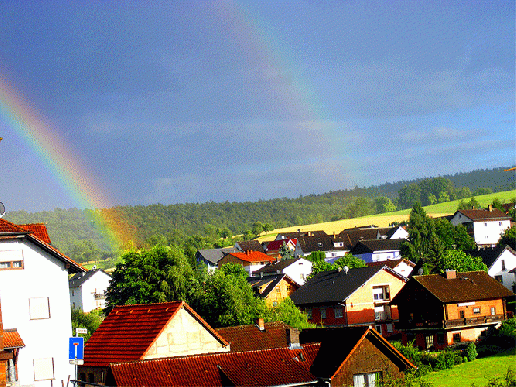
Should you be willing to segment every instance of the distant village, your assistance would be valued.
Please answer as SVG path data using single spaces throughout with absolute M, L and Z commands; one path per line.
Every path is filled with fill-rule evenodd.
M 229 262 L 242 266 L 248 274 L 247 281 L 255 292 L 268 306 L 275 307 L 288 297 L 306 315 L 313 328 L 297 329 L 280 321 L 266 322 L 259 317 L 254 324 L 219 328 L 211 326 L 187 303 L 180 300 L 158 303 L 115 306 L 85 344 L 72 340 L 81 334 L 72 330 L 70 320 L 72 308 L 87 312 L 106 307 L 106 291 L 110 283 L 110 275 L 99 269 L 87 270 L 52 246 L 46 227 L 42 224 L 15 224 L 0 218 L 0 386 L 309 386 L 381 386 L 380 381 L 388 377 L 400 377 L 417 366 L 391 342 L 412 343 L 421 350 L 435 351 L 481 341 L 486 332 L 514 315 L 507 300 L 513 300 L 516 284 L 516 250 L 498 244 L 501 234 L 514 226 L 508 213 L 489 205 L 488 209 L 460 209 L 446 219 L 453 225 L 464 225 L 477 246 L 467 254 L 480 258 L 489 270 L 463 272 L 448 270 L 440 274 L 423 274 L 422 267 L 400 255 L 401 244 L 409 238 L 407 227 L 399 225 L 383 228 L 371 226 L 346 229 L 331 235 L 319 230 L 280 233 L 270 242 L 242 241 L 231 247 L 196 251 L 196 259 L 214 272 Z M 329 265 L 348 254 L 365 261 L 364 267 L 344 267 L 312 274 L 313 262 L 306 257 L 319 251 Z

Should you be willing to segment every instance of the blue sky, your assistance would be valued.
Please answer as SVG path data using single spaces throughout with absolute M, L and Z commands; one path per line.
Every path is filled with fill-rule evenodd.
M 262 1 L 56 1 L 9 1 L 0 3 L 0 74 L 15 86 L 17 91 L 44 120 L 95 179 L 95 187 L 112 205 L 222 201 L 242 201 L 297 196 L 336 190 L 515 164 L 515 10 L 513 1 Z M 9 210 L 41 211 L 45 209 L 77 207 L 77 201 L 6 120 L 0 119 L 1 199 Z

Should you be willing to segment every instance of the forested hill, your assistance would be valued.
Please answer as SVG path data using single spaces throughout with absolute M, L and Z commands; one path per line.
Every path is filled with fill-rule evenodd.
M 211 247 L 208 241 L 237 234 L 243 234 L 248 237 L 264 228 L 276 228 L 315 223 L 346 218 L 351 218 L 409 207 L 412 199 L 423 202 L 442 201 L 464 198 L 491 192 L 515 189 L 514 172 L 506 172 L 501 168 L 487 170 L 480 170 L 435 178 L 389 183 L 373 187 L 334 191 L 319 195 L 312 195 L 295 198 L 282 198 L 252 202 L 236 202 L 163 205 L 159 204 L 143 206 L 121 206 L 100 211 L 116 212 L 132 228 L 138 230 L 138 240 L 131 242 L 137 245 L 156 242 L 175 243 L 189 237 L 197 248 Z M 98 234 L 88 215 L 91 210 L 67 209 L 57 209 L 53 211 L 30 213 L 20 211 L 7 213 L 5 219 L 18 224 L 41 222 L 46 224 L 53 244 L 66 254 L 80 262 L 94 258 L 108 257 L 118 253 L 107 246 L 102 236 Z

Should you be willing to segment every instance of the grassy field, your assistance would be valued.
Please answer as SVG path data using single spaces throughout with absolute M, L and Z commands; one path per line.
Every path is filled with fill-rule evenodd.
M 326 222 L 300 226 L 294 226 L 285 228 L 277 229 L 266 235 L 262 235 L 259 239 L 261 241 L 266 241 L 274 239 L 279 232 L 297 231 L 299 229 L 302 231 L 309 231 L 322 230 L 329 234 L 338 233 L 344 229 L 356 227 L 374 225 L 380 227 L 388 227 L 391 223 L 396 222 L 408 221 L 410 212 L 410 208 L 405 210 L 389 213 L 374 215 L 351 219 L 345 219 L 332 222 Z M 459 202 L 458 200 L 424 207 L 425 211 L 432 217 L 438 217 L 453 214 L 457 209 Z M 516 200 L 516 190 L 511 191 L 506 191 L 485 195 L 475 197 L 482 207 L 487 207 L 487 205 L 492 203 L 496 197 L 503 203 L 510 202 Z
M 516 370 L 516 352 L 514 348 L 509 351 L 501 353 L 496 356 L 492 356 L 480 359 L 477 359 L 472 362 L 460 364 L 450 369 L 437 372 L 432 372 L 422 377 L 422 381 L 430 382 L 435 387 L 469 387 L 474 383 L 476 387 L 481 387 L 486 386 L 489 379 L 501 377 L 505 375 L 509 367 L 511 367 Z

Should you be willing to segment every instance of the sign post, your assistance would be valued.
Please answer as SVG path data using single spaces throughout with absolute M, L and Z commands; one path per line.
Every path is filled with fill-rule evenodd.
M 69 360 L 70 364 L 74 364 L 75 368 L 75 379 L 77 382 L 78 365 L 84 364 L 84 337 L 70 337 L 69 340 Z

